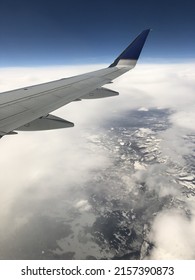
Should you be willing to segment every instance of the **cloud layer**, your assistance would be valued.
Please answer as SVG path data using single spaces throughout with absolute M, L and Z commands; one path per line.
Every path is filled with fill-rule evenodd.
M 109 88 L 120 91 L 120 96 L 108 99 L 77 102 L 72 103 L 58 110 L 54 114 L 74 122 L 76 126 L 71 129 L 56 131 L 28 133 L 20 133 L 16 136 L 9 136 L 2 138 L 0 143 L 1 157 L 0 163 L 1 169 L 0 201 L 1 241 L 8 240 L 23 225 L 28 223 L 32 217 L 38 217 L 49 210 L 48 203 L 57 203 L 60 196 L 65 197 L 70 196 L 76 210 L 89 212 L 91 207 L 83 189 L 86 183 L 95 176 L 98 169 L 112 168 L 113 160 L 110 155 L 99 142 L 91 144 L 89 139 L 101 132 L 104 123 L 108 121 L 112 123 L 112 119 L 127 110 L 135 109 L 146 112 L 151 108 L 169 108 L 172 113 L 169 119 L 171 126 L 165 131 L 160 133 L 162 140 L 159 146 L 163 156 L 169 155 L 169 159 L 185 168 L 185 157 L 192 155 L 192 144 L 186 142 L 184 136 L 193 134 L 195 129 L 194 122 L 195 103 L 194 82 L 195 64 L 149 65 L 139 65 L 131 72 L 119 78 Z M 155 245 L 150 258 L 159 259 L 194 259 L 195 235 L 195 227 L 193 205 L 186 197 L 183 199 L 187 209 L 191 211 L 191 221 L 186 216 L 184 210 L 177 211 L 173 209 L 163 211 L 157 215 L 151 227 L 150 239 Z M 5 91 L 10 89 L 78 74 L 102 67 L 93 65 L 94 66 L 72 67 L 26 68 L 13 68 L 0 69 L 0 90 Z M 136 170 L 130 182 L 145 180 L 150 189 L 156 191 L 160 197 L 170 195 L 181 199 L 181 191 L 174 183 L 170 183 L 166 177 L 161 175 L 164 167 L 163 165 L 150 165 L 146 170 Z M 1 257 L 7 256 L 5 247 Z M 69 208 L 66 201 L 65 212 Z M 94 129 L 94 135 L 90 134 Z

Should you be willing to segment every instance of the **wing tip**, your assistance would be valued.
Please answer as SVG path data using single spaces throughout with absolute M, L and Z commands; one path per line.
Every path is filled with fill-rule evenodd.
M 133 67 L 135 66 L 138 59 L 140 55 L 148 35 L 152 29 L 146 29 L 142 31 L 132 42 L 115 60 L 109 67 L 114 67 L 118 65 L 122 65 L 126 67 L 130 66 Z

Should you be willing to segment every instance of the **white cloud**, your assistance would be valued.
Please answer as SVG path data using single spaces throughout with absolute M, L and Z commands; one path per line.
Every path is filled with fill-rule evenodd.
M 89 204 L 87 200 L 81 200 L 77 202 L 75 206 L 77 208 L 81 211 L 89 211 L 91 209 L 91 205 Z
M 158 197 L 163 197 L 169 195 L 171 195 L 176 196 L 180 194 L 178 187 L 178 185 L 174 184 L 171 180 L 171 179 L 167 174 L 166 166 L 163 164 L 154 164 L 144 169 L 146 170 L 140 170 L 136 171 L 133 175 L 133 177 L 137 183 L 144 183 L 146 184 L 149 191 L 154 191 L 160 196 Z
M 137 110 L 139 111 L 148 111 L 148 109 L 144 107 L 142 107 Z
M 155 246 L 149 259 L 167 260 L 176 259 L 195 259 L 195 217 L 187 218 L 181 211 L 177 210 L 165 210 L 158 215 L 155 219 L 153 223 L 152 230 L 150 234 L 150 238 L 153 243 L 154 241 Z
M 190 130 L 194 131 L 195 129 L 195 122 L 194 124 L 195 116 L 194 107 L 192 104 L 189 109 L 185 111 L 181 111 L 177 112 L 170 117 L 171 122 L 178 126 L 189 129 Z
M 1 224 L 6 221 L 10 214 L 12 215 L 13 208 L 17 203 L 19 206 L 23 199 L 32 203 L 43 203 L 49 199 L 58 197 L 62 192 L 67 193 L 71 190 L 72 186 L 78 186 L 78 190 L 91 176 L 91 172 L 99 168 L 104 168 L 110 164 L 109 159 L 104 151 L 100 148 L 89 143 L 85 133 L 78 128 L 65 130 L 48 132 L 22 133 L 16 136 L 4 137 L 1 142 L 0 149 L 1 157 L 0 161 L 1 169 L 1 182 L 0 189 L 1 193 L 0 202 L 0 214 Z M 30 213 L 23 213 L 24 216 Z

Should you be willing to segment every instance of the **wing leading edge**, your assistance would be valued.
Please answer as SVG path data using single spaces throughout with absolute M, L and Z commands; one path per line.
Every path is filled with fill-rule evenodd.
M 118 95 L 118 93 L 101 87 L 104 85 L 109 83 L 116 78 L 135 67 L 150 30 L 148 29 L 142 32 L 115 60 L 108 68 L 103 69 L 65 79 L 56 80 L 51 82 L 23 88 L 18 89 L 6 92 L 0 94 L 0 137 L 1 137 L 7 134 L 15 134 L 12 130 L 39 130 L 60 128 L 73 126 L 74 124 L 51 115 L 49 113 L 73 101 L 84 99 L 99 98 Z M 50 125 L 49 121 L 53 123 Z

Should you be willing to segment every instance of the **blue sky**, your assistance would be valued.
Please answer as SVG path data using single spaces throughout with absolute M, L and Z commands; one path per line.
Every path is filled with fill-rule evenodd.
M 84 0 L 80 1 L 76 0 L 32 0 L 27 1 L 23 0 L 0 0 L 0 66 L 7 66 L 56 65 L 96 63 L 110 63 L 136 35 L 146 28 L 152 28 L 153 31 L 149 38 L 142 55 L 142 61 L 160 61 L 181 60 L 195 58 L 195 2 L 191 0 L 182 1 L 170 0 L 158 1 L 150 0 L 146 1 L 136 0 L 138 1 L 124 0 L 116 1 L 104 0 L 94 1 Z

